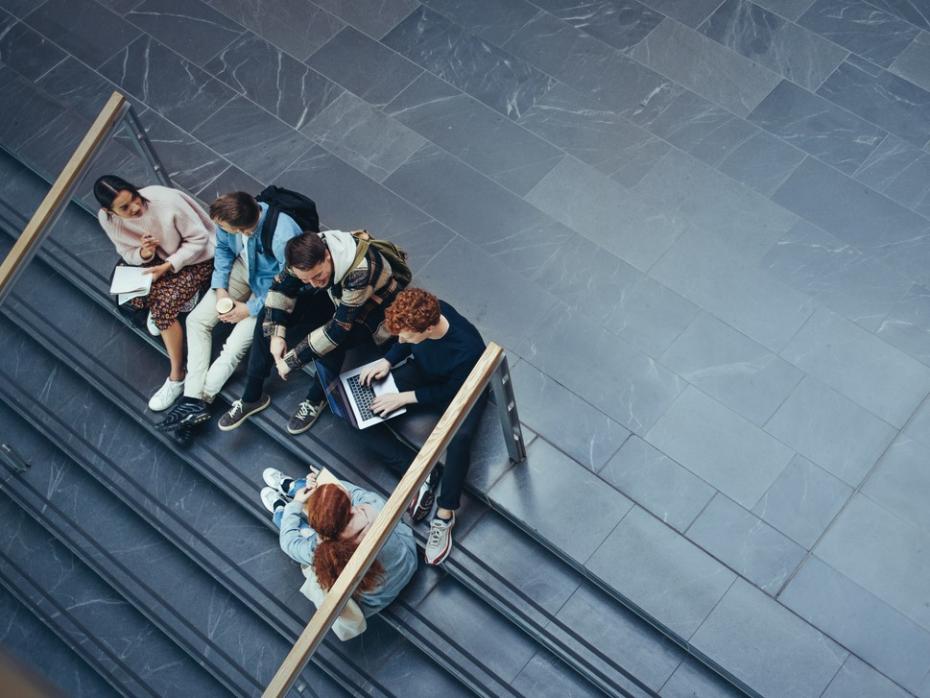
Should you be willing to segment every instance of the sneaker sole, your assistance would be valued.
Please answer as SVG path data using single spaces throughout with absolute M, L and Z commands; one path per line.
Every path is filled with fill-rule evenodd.
M 208 412 L 204 412 L 193 417 L 182 421 L 179 426 L 189 428 L 198 426 L 211 420 L 211 416 Z
M 296 430 L 292 428 L 289 423 L 286 427 L 286 430 L 289 434 L 294 435 L 298 435 L 303 433 L 309 430 L 321 416 L 325 407 L 309 422 L 309 423 L 302 427 Z
M 237 422 L 224 425 L 221 420 L 217 426 L 222 431 L 232 431 L 240 426 L 250 417 L 262 411 L 271 405 L 271 401 L 269 397 L 266 401 L 243 415 Z

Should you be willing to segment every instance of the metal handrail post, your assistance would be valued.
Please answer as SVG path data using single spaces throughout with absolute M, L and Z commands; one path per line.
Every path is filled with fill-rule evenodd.
M 126 122 L 133 134 L 133 142 L 136 148 L 153 170 L 160 183 L 167 187 L 174 187 L 168 173 L 157 154 L 150 141 L 143 125 L 132 105 L 128 102 L 125 114 L 128 118 Z
M 116 127 L 130 106 L 124 96 L 118 92 L 114 92 L 105 105 L 48 192 L 16 242 L 0 266 L 0 305 L 4 301 L 13 285 L 35 255 L 41 244 L 70 201 L 75 190 L 97 155 L 113 136 Z
M 510 371 L 506 356 L 504 355 L 497 369 L 491 378 L 491 385 L 497 406 L 500 421 L 510 460 L 515 464 L 523 462 L 526 458 L 526 447 L 517 410 Z

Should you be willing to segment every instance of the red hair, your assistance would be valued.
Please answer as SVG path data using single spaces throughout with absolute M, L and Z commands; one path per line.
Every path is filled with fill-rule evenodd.
M 320 541 L 314 553 L 314 571 L 322 588 L 326 590 L 331 588 L 358 546 L 359 540 L 355 539 L 340 539 L 341 535 L 352 518 L 351 501 L 345 490 L 334 484 L 324 484 L 315 488 L 305 504 L 305 510 L 310 526 L 320 535 Z M 379 561 L 375 560 L 355 590 L 353 596 L 375 589 L 381 582 L 383 567 Z
M 397 335 L 401 332 L 412 332 L 421 333 L 439 322 L 441 316 L 438 298 L 434 295 L 422 289 L 416 288 L 406 288 L 398 293 L 394 300 L 385 312 L 385 326 L 391 334 Z

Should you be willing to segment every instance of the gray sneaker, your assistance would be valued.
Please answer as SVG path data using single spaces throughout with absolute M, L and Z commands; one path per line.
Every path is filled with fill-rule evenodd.
M 263 395 L 258 401 L 245 403 L 241 400 L 237 400 L 233 402 L 230 410 L 223 414 L 218 423 L 219 429 L 223 431 L 230 431 L 237 428 L 249 417 L 265 409 L 270 405 L 271 400 L 269 395 Z
M 425 549 L 425 560 L 427 564 L 433 565 L 437 565 L 443 562 L 452 550 L 452 536 L 451 531 L 455 523 L 455 514 L 453 511 L 452 516 L 449 520 L 444 520 L 437 517 L 432 520 Z
M 325 398 L 318 403 L 314 403 L 307 399 L 300 402 L 294 414 L 289 421 L 287 425 L 287 430 L 290 434 L 295 435 L 300 434 L 310 429 L 326 407 L 327 403 Z

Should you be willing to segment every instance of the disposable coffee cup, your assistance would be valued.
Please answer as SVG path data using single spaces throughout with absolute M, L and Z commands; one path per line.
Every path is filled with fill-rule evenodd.
M 221 315 L 229 313 L 234 307 L 234 301 L 230 298 L 222 298 L 216 303 L 216 307 L 217 313 Z

